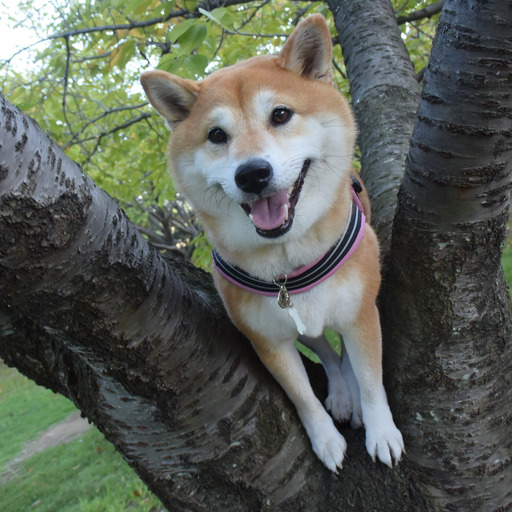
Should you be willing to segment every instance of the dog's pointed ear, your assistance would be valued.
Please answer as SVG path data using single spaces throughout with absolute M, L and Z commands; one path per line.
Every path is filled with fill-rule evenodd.
M 147 71 L 141 75 L 140 80 L 146 94 L 150 102 L 153 106 L 166 120 L 171 128 L 187 117 L 196 100 L 200 90 L 200 83 L 190 80 L 186 80 L 161 70 Z
M 319 14 L 313 14 L 298 24 L 296 28 L 288 38 L 279 55 L 278 62 L 283 68 L 310 79 L 319 80 L 328 83 L 332 83 L 333 78 L 331 66 L 332 48 L 331 38 L 328 26 L 324 17 Z

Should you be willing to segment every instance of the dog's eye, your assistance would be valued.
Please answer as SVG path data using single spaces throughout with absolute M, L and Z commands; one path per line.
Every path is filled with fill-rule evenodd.
M 283 124 L 287 122 L 292 118 L 293 112 L 289 109 L 285 107 L 278 107 L 273 110 L 271 117 L 271 121 L 273 125 L 278 125 Z
M 227 135 L 221 128 L 215 127 L 208 132 L 208 140 L 213 143 L 216 144 L 222 144 L 227 142 Z

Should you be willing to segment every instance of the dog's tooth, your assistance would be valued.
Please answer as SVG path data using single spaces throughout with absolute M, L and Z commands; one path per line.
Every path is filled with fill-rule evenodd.
M 287 221 L 289 217 L 289 205 L 287 204 L 285 204 L 285 221 Z
M 248 215 L 248 216 L 253 224 L 254 224 L 253 216 L 250 212 Z

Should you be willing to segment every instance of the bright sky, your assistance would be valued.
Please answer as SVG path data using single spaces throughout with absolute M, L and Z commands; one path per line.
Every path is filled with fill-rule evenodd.
M 0 60 L 9 58 L 17 51 L 22 48 L 24 48 L 39 40 L 39 39 L 33 31 L 27 28 L 20 26 L 13 28 L 10 21 L 6 19 L 5 12 L 11 12 L 17 9 L 18 0 L 2 0 L 0 3 Z
M 0 24 L 0 60 L 4 60 L 10 57 L 19 49 L 26 46 L 30 34 L 26 34 L 27 31 L 20 28 L 14 30 L 10 27 L 5 25 L 3 21 Z M 28 41 L 29 45 L 31 41 Z

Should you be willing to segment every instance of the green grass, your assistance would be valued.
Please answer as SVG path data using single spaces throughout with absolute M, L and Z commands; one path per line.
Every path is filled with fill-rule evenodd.
M 512 284 L 512 241 L 507 242 L 503 255 L 502 263 L 505 274 L 506 279 L 510 287 Z
M 38 386 L 18 372 L 8 368 L 0 362 L 0 469 L 8 461 L 21 451 L 25 442 L 35 439 L 39 432 L 62 420 L 75 410 L 74 406 L 69 400 L 46 389 Z
M 38 433 L 65 419 L 76 409 L 70 401 L 34 384 L 14 370 L 8 368 L 0 362 L 0 491 L 2 512 L 19 512 L 31 510 L 42 512 L 116 512 L 127 510 L 138 512 L 155 512 L 164 510 L 158 499 L 154 497 L 135 473 L 96 428 L 92 428 L 73 442 L 47 449 L 14 466 L 9 462 L 21 451 L 26 442 L 37 438 Z
M 337 352 L 339 355 L 341 352 L 341 340 L 339 335 L 334 331 L 330 329 L 325 329 L 325 336 L 331 345 Z M 305 356 L 315 362 L 320 364 L 320 361 L 316 354 L 310 349 L 306 347 L 297 341 L 296 344 L 297 349 Z
M 91 429 L 79 439 L 38 453 L 23 463 L 16 470 L 17 476 L 0 487 L 2 498 L 2 511 L 7 512 L 16 512 L 34 509 L 40 512 L 118 512 L 127 509 L 141 511 L 160 510 L 161 506 L 131 469 L 97 429 Z

